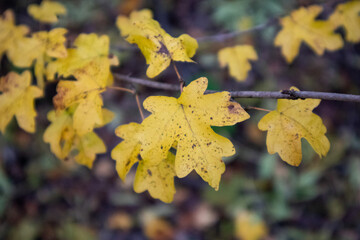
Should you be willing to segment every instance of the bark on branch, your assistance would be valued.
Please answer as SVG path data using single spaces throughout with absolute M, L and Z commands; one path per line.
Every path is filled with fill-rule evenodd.
M 325 92 L 303 91 L 283 90 L 278 92 L 276 91 L 228 91 L 233 98 L 253 98 L 276 99 L 308 99 L 306 98 L 314 99 L 318 99 L 335 101 L 360 102 L 360 95 L 346 94 Z M 154 82 L 154 81 L 143 79 L 130 77 L 122 74 L 113 73 L 115 80 L 120 81 L 138 84 L 152 88 L 165 90 L 176 91 L 180 91 L 180 87 L 174 84 Z M 207 90 L 206 93 L 211 93 L 216 91 Z

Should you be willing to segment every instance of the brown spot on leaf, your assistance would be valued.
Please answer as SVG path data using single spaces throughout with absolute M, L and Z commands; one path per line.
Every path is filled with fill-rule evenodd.
M 166 55 L 170 57 L 170 54 L 167 48 L 163 43 L 164 42 L 159 41 L 159 42 L 161 46 L 159 50 L 158 49 L 157 53 Z
M 152 174 L 151 170 L 147 169 L 147 172 L 149 176 L 152 176 Z

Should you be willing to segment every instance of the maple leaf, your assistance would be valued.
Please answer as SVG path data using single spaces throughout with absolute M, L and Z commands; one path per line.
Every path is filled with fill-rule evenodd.
M 12 118 L 15 116 L 20 127 L 26 131 L 31 133 L 35 132 L 35 118 L 37 114 L 34 107 L 34 99 L 42 96 L 42 90 L 35 86 L 31 86 L 31 75 L 29 71 L 25 71 L 20 75 L 16 73 L 12 72 L 8 73 L 5 77 L 0 78 L 0 92 L 3 92 L 0 96 L 0 130 L 4 133 L 6 127 Z
M 220 178 L 225 169 L 222 157 L 234 155 L 235 151 L 234 146 L 228 139 L 217 134 L 211 129 L 211 126 L 229 126 L 245 120 L 250 117 L 241 107 L 238 103 L 229 101 L 230 97 L 230 92 L 222 92 L 203 95 L 207 87 L 208 81 L 203 77 L 194 81 L 185 87 L 181 95 L 178 99 L 172 97 L 156 96 L 147 98 L 144 103 L 144 107 L 153 114 L 144 120 L 142 124 L 143 130 L 140 135 L 141 147 L 141 155 L 143 159 L 149 159 L 153 165 L 157 165 L 161 160 L 166 158 L 169 150 L 175 141 L 178 142 L 175 164 L 176 175 L 181 178 L 189 174 L 193 169 L 207 182 L 214 188 L 218 189 Z
M 147 190 L 152 197 L 168 203 L 172 201 L 175 193 L 174 178 L 175 174 L 174 163 L 175 158 L 173 154 L 169 152 L 166 158 L 160 161 L 159 165 L 148 165 L 149 160 L 145 159 L 141 159 L 140 154 L 141 143 L 139 139 L 139 134 L 142 129 L 142 125 L 135 123 L 128 124 L 119 126 L 115 131 L 116 135 L 125 140 L 112 149 L 111 156 L 116 162 L 116 169 L 120 177 L 123 181 L 133 165 L 138 162 L 139 162 L 136 173 L 134 183 L 134 188 L 135 192 L 140 193 Z
M 56 23 L 58 20 L 58 15 L 62 15 L 66 14 L 66 9 L 61 3 L 54 1 L 42 1 L 40 5 L 36 4 L 30 4 L 27 9 L 30 16 L 39 21 L 45 23 Z
M 159 23 L 152 18 L 152 14 L 150 10 L 144 9 L 146 10 L 132 12 L 129 18 L 122 16 L 118 17 L 116 22 L 117 26 L 121 32 L 121 35 L 126 38 L 126 41 L 137 44 L 146 59 L 146 62 L 149 66 L 146 73 L 148 77 L 152 78 L 158 75 L 170 65 L 171 61 L 194 62 L 190 59 L 195 54 L 198 47 L 197 41 L 193 38 L 186 34 L 183 34 L 177 38 L 172 37 L 162 29 Z
M 72 150 L 77 150 L 78 154 L 75 156 L 75 160 L 79 163 L 87 166 L 91 168 L 97 154 L 106 152 L 106 148 L 102 140 L 92 131 L 81 136 L 77 135 L 73 125 L 73 121 L 72 117 L 75 109 L 75 107 L 65 111 L 57 112 L 53 110 L 48 113 L 48 120 L 52 123 L 47 128 L 43 136 L 44 142 L 49 143 L 51 151 L 60 159 L 64 159 L 68 157 Z M 112 112 L 106 109 L 102 109 L 102 113 L 104 117 L 104 121 L 102 125 L 98 125 L 95 127 L 102 127 L 113 119 L 114 116 Z
M 61 76 L 68 77 L 75 74 L 78 71 L 82 71 L 82 67 L 83 68 L 89 65 L 93 66 L 97 63 L 105 62 L 107 64 L 101 64 L 97 66 L 97 70 L 100 67 L 104 67 L 108 68 L 100 70 L 107 76 L 101 76 L 101 78 L 111 78 L 111 74 L 109 70 L 110 65 L 118 65 L 119 63 L 117 57 L 109 58 L 109 37 L 105 35 L 100 36 L 100 37 L 95 34 L 80 34 L 76 39 L 74 43 L 74 48 L 68 49 L 68 54 L 66 58 L 60 58 L 53 62 L 49 63 L 46 76 L 48 80 L 53 80 L 56 72 Z
M 320 157 L 325 156 L 329 150 L 330 144 L 325 135 L 326 131 L 326 127 L 324 126 L 320 117 L 312 112 L 313 109 L 318 106 L 321 100 L 319 99 L 293 100 L 279 99 L 278 102 L 277 109 L 269 113 L 262 118 L 258 124 L 259 129 L 263 131 L 268 131 L 267 136 L 266 143 L 269 153 L 272 154 L 278 152 L 282 160 L 293 166 L 298 166 L 301 162 L 302 157 L 301 144 L 301 139 L 305 138 Z M 300 91 L 296 88 L 291 86 L 291 90 Z
M 329 17 L 329 21 L 334 24 L 335 27 L 343 26 L 345 28 L 346 34 L 346 39 L 347 41 L 355 43 L 360 41 L 360 15 L 359 17 L 360 9 L 360 2 L 358 1 L 351 1 L 346 3 L 337 5 L 336 9 L 333 14 Z
M 221 67 L 229 66 L 230 75 L 239 81 L 243 81 L 247 78 L 248 72 L 252 68 L 248 60 L 257 60 L 258 57 L 254 48 L 250 45 L 237 45 L 239 46 L 225 48 L 221 49 L 218 54 L 218 59 Z
M 73 128 L 73 124 L 71 114 L 67 111 L 62 111 L 57 114 L 55 111 L 50 111 L 47 116 L 48 120 L 52 123 L 46 128 L 43 138 L 44 142 L 45 142 L 50 144 L 51 153 L 52 151 L 58 159 L 63 159 L 68 156 L 72 148 L 73 142 L 75 136 L 75 132 Z
M 338 34 L 334 33 L 335 27 L 331 22 L 322 20 L 314 20 L 322 11 L 322 7 L 314 5 L 307 8 L 302 7 L 299 9 L 292 12 L 291 15 L 280 19 L 280 22 L 283 28 L 277 35 L 274 42 L 275 46 L 279 46 L 288 63 L 292 62 L 299 52 L 300 46 L 303 41 L 313 49 L 317 55 L 322 55 L 325 50 L 333 51 L 339 49 L 344 45 L 341 36 Z
M 53 99 L 54 105 L 57 110 L 63 110 L 71 106 L 77 105 L 73 118 L 74 122 L 74 128 L 80 136 L 92 131 L 96 124 L 101 125 L 103 124 L 103 118 L 102 111 L 103 101 L 101 95 L 102 92 L 106 90 L 107 81 L 109 74 L 109 61 L 101 61 L 101 59 L 97 59 L 92 61 L 87 65 L 73 74 L 78 81 L 67 81 L 63 80 L 58 83 L 57 88 L 57 94 Z
M 15 23 L 14 13 L 10 10 L 8 10 L 3 13 L 2 18 L 0 18 L 0 58 L 5 53 L 6 53 L 10 61 L 15 65 L 19 67 L 29 67 L 32 63 L 35 58 L 39 55 L 38 49 L 41 44 L 37 39 L 25 37 L 29 32 L 28 27 L 24 25 L 16 26 Z
M 36 78 L 37 79 L 37 83 L 40 88 L 44 88 L 44 76 L 46 73 L 45 66 L 46 62 L 49 62 L 49 58 L 53 57 L 54 58 L 63 58 L 67 57 L 67 50 L 65 46 L 66 39 L 63 35 L 67 33 L 67 30 L 63 28 L 56 28 L 48 32 L 44 31 L 38 32 L 33 34 L 33 37 L 41 42 L 41 46 L 38 50 L 40 53 L 36 60 L 34 69 Z

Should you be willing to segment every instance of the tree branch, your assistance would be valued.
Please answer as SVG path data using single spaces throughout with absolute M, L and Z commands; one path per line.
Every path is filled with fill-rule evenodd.
M 237 31 L 221 34 L 216 34 L 216 35 L 200 37 L 196 39 L 199 43 L 214 42 L 223 42 L 240 36 L 241 35 L 253 32 L 264 29 L 277 23 L 278 18 L 272 18 L 274 19 L 270 19 L 266 22 L 255 26 L 246 30 L 241 31 Z
M 347 94 L 335 93 L 323 92 L 305 91 L 283 90 L 279 92 L 275 91 L 228 91 L 233 98 L 252 98 L 275 99 L 318 99 L 335 101 L 360 102 L 360 95 Z M 130 77 L 122 74 L 113 73 L 115 80 L 127 82 L 134 83 L 152 88 L 165 90 L 176 91 L 180 91 L 180 87 L 174 84 L 154 82 L 154 81 L 137 78 Z M 213 93 L 218 91 L 207 90 L 206 93 Z

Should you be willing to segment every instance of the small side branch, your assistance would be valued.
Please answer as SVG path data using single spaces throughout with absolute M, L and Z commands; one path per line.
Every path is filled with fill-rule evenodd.
M 264 23 L 260 24 L 246 30 L 240 31 L 231 32 L 227 33 L 214 35 L 197 38 L 197 41 L 201 43 L 205 43 L 207 42 L 209 43 L 222 42 L 239 37 L 239 36 L 253 32 L 264 29 L 277 23 L 278 18 L 273 18 Z
M 347 94 L 335 93 L 324 92 L 304 91 L 300 91 L 284 90 L 279 92 L 275 91 L 228 91 L 233 98 L 252 98 L 275 99 L 318 99 L 335 101 L 360 102 L 360 95 Z M 179 91 L 180 89 L 179 85 L 165 83 L 161 83 L 143 79 L 130 77 L 125 75 L 119 74 L 114 73 L 115 80 L 133 83 L 149 87 L 151 88 L 174 91 Z M 217 91 L 208 90 L 206 93 L 212 93 Z

